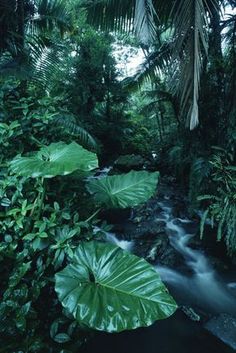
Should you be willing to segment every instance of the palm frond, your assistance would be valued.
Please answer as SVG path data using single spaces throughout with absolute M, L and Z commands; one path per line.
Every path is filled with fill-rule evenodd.
M 118 31 L 129 32 L 132 30 L 134 17 L 135 13 L 135 0 L 108 0 L 90 1 L 84 0 L 80 5 L 86 7 L 88 15 L 88 21 L 93 24 L 96 28 L 106 31 L 116 32 Z
M 29 38 L 28 45 L 30 48 L 30 56 L 33 75 L 32 79 L 43 87 L 48 89 L 52 87 L 53 83 L 57 77 L 63 73 L 64 66 L 63 59 L 63 55 L 65 48 L 61 45 L 59 43 L 55 43 L 55 41 L 51 41 L 47 38 L 40 36 L 33 36 L 35 37 Z
M 159 73 L 163 74 L 166 71 L 168 71 L 168 64 L 170 64 L 171 58 L 171 47 L 170 43 L 164 43 L 161 48 L 155 51 L 146 57 L 145 61 L 138 68 L 136 74 L 123 80 L 123 85 L 130 90 L 136 90 L 140 88 L 142 84 L 153 79 L 155 80 Z
M 142 44 L 148 45 L 156 40 L 157 35 L 156 22 L 157 18 L 157 14 L 153 4 L 152 0 L 136 0 L 135 9 L 135 13 L 134 24 L 135 32 L 137 36 Z
M 97 148 L 97 144 L 95 140 L 88 131 L 87 131 L 76 123 L 76 121 L 74 117 L 70 115 L 65 115 L 57 117 L 55 121 L 58 126 L 63 128 L 67 131 L 66 132 L 76 137 L 81 145 L 86 148 L 94 150 L 98 149 Z
M 225 50 L 226 64 L 226 72 L 228 76 L 226 86 L 227 106 L 227 110 L 229 113 L 229 115 L 235 115 L 236 107 L 236 15 L 228 14 L 226 20 L 223 21 L 222 27 L 225 31 L 224 32 Z M 234 118 L 233 116 L 233 120 L 235 120 Z
M 71 29 L 72 24 L 71 21 L 71 15 L 69 11 L 65 1 L 61 0 L 35 0 L 35 6 L 36 10 L 34 15 L 28 18 L 27 27 L 28 32 L 32 34 L 37 34 L 41 32 L 51 32 L 54 28 L 58 28 L 62 34 L 67 30 Z
M 174 36 L 174 56 L 179 62 L 179 79 L 178 94 L 180 95 L 182 110 L 182 115 L 186 115 L 191 130 L 197 126 L 199 122 L 198 104 L 200 80 L 203 56 L 207 55 L 208 47 L 208 7 L 207 0 L 197 0 L 193 1 L 189 0 L 181 0 L 176 2 L 172 9 L 173 26 L 175 31 Z
M 141 43 L 145 45 L 148 45 L 156 39 L 156 27 L 158 19 L 156 11 L 152 0 L 102 0 L 95 3 L 90 1 L 88 5 L 85 1 L 83 3 L 88 10 L 88 18 L 89 22 L 99 29 L 107 31 L 134 32 Z

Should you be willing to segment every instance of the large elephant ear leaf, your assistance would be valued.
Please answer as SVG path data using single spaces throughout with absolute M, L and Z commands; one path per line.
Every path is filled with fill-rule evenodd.
M 161 281 L 159 276 L 152 266 L 145 261 L 113 245 L 96 242 L 83 242 L 76 250 L 72 263 L 63 270 L 56 274 L 56 280 L 55 289 L 62 304 L 75 318 L 78 322 L 93 329 L 111 332 L 118 332 L 151 325 L 154 321 L 167 318 L 175 312 L 176 308 L 176 304 Z
M 103 178 L 90 180 L 87 185 L 87 187 L 90 193 L 94 194 L 95 200 L 99 203 L 103 204 L 108 207 L 118 208 L 122 208 L 133 207 L 139 204 L 146 202 L 155 192 L 158 180 L 159 172 L 151 173 L 144 171 L 132 171 L 126 174 L 108 176 Z
M 32 177 L 40 177 L 51 178 L 60 175 L 66 175 L 78 170 L 85 172 L 92 170 L 98 167 L 98 162 L 96 154 L 88 151 L 81 146 L 74 142 L 73 142 L 68 145 L 62 142 L 57 143 L 52 143 L 51 145 L 42 147 L 38 152 L 34 152 L 31 156 L 25 157 L 18 156 L 10 162 L 10 171 L 21 176 Z

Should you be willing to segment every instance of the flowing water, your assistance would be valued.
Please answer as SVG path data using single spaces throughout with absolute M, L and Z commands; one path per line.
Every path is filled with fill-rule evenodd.
M 133 241 L 122 240 L 118 239 L 114 233 L 112 233 L 106 232 L 105 236 L 106 241 L 116 245 L 120 247 L 122 249 L 128 251 L 132 251 L 133 245 Z
M 158 219 L 165 222 L 166 232 L 169 238 L 171 246 L 182 256 L 184 264 L 180 269 L 175 269 L 161 266 L 157 264 L 155 268 L 177 301 L 179 305 L 190 307 L 208 314 L 209 315 L 217 315 L 220 313 L 227 313 L 236 317 L 236 282 L 234 279 L 228 283 L 218 275 L 207 258 L 203 251 L 191 248 L 191 241 L 194 233 L 191 220 L 187 219 L 173 218 L 171 205 L 167 197 L 162 203 L 158 203 L 162 210 L 158 215 Z M 158 321 L 150 327 L 117 334 L 96 333 L 94 338 L 83 348 L 82 353 L 200 353 L 233 353 L 235 351 L 204 329 L 201 323 L 192 321 L 179 309 L 170 319 Z M 125 250 L 132 251 L 134 245 L 134 241 L 119 240 L 115 234 L 104 232 L 104 236 L 107 241 L 116 244 Z M 234 337 L 230 340 L 220 338 L 233 347 L 234 347 Z
M 206 256 L 202 251 L 193 249 L 189 246 L 189 242 L 194 235 L 186 230 L 191 221 L 187 219 L 174 218 L 171 213 L 171 208 L 160 203 L 161 208 L 163 209 L 163 218 L 161 219 L 166 221 L 166 230 L 170 240 L 171 245 L 183 256 L 188 273 L 186 274 L 180 272 L 166 267 L 157 266 L 155 267 L 164 282 L 171 285 L 180 297 L 180 300 L 185 304 L 197 306 L 210 312 L 236 314 L 236 299 L 231 290 L 234 286 L 234 283 L 226 283 L 214 270 Z

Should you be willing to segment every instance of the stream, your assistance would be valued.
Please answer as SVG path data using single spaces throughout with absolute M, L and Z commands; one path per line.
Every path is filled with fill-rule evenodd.
M 170 246 L 182 257 L 184 265 L 179 269 L 154 263 L 154 267 L 181 308 L 169 319 L 157 322 L 150 327 L 137 329 L 133 331 L 116 334 L 96 333 L 94 338 L 85 346 L 83 353 L 157 353 L 228 353 L 236 351 L 236 273 L 233 281 L 228 282 L 217 273 L 202 250 L 192 248 L 191 241 L 195 233 L 191 219 L 174 217 L 171 203 L 168 199 L 158 203 L 159 209 L 157 221 L 165 223 L 165 231 L 169 239 Z M 130 241 L 121 239 L 114 234 L 105 232 L 106 241 L 119 245 L 124 250 L 132 252 L 136 245 L 136 239 Z

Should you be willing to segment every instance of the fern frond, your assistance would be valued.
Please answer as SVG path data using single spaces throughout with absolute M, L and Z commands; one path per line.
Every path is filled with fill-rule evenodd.
M 77 124 L 73 116 L 68 116 L 64 115 L 56 118 L 55 121 L 57 125 L 65 129 L 66 129 L 67 133 L 68 133 L 76 137 L 82 146 L 90 149 L 95 150 L 97 149 L 97 144 L 94 138 L 83 128 Z
M 143 83 L 148 82 L 155 81 L 158 74 L 162 74 L 166 71 L 168 71 L 168 66 L 171 61 L 171 43 L 164 43 L 161 48 L 155 51 L 146 57 L 144 62 L 138 68 L 136 74 L 123 80 L 123 85 L 130 90 L 136 90 L 141 87 Z
M 209 213 L 209 209 L 208 209 L 206 210 L 205 210 L 201 218 L 200 227 L 200 239 L 202 239 L 204 234 L 204 230 L 206 221 Z
M 59 28 L 61 35 L 66 31 L 70 30 L 72 27 L 72 18 L 65 1 L 61 0 L 36 0 L 34 5 L 37 10 L 33 16 L 29 18 L 27 25 L 27 32 L 31 35 L 37 35 L 43 32 L 52 32 L 54 28 Z

